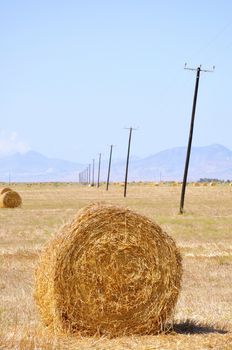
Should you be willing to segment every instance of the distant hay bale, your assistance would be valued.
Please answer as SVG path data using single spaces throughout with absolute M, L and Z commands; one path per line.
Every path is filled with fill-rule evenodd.
M 212 186 L 216 186 L 218 184 L 216 182 L 212 182 L 208 185 Z
M 6 193 L 4 192 L 12 191 L 11 188 L 7 187 L 3 188 L 0 192 L 0 195 Z
M 13 208 L 20 207 L 22 203 L 22 200 L 19 194 L 15 191 L 9 190 L 11 191 L 4 192 L 4 193 L 0 195 L 0 208 Z
M 36 279 L 34 296 L 43 321 L 50 329 L 56 332 L 68 332 L 91 336 L 95 334 L 111 336 L 110 337 L 134 334 L 152 334 L 157 333 L 164 329 L 165 322 L 171 319 L 179 295 L 182 271 L 181 258 L 174 241 L 156 224 L 146 217 L 124 208 L 102 203 L 97 203 L 88 206 L 80 211 L 70 224 L 65 225 L 61 231 L 47 246 L 41 256 L 36 272 Z
M 200 183 L 198 182 L 196 182 L 192 184 L 194 185 L 192 186 L 196 187 L 200 187 Z
M 204 181 L 203 186 L 208 186 L 208 184 L 209 183 L 205 182 Z

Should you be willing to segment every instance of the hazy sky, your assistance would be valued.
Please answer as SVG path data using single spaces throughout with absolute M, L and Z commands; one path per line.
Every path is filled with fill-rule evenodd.
M 114 156 L 118 158 L 125 157 L 128 134 L 124 127 L 133 126 L 139 128 L 134 133 L 132 143 L 132 153 L 139 156 L 146 156 L 167 148 L 186 145 L 191 113 L 195 73 L 183 69 L 185 61 L 193 68 L 202 63 L 202 68 L 211 68 L 216 65 L 215 73 L 202 73 L 199 90 L 199 95 L 193 144 L 196 146 L 220 143 L 232 149 L 232 0 L 191 0 L 187 1 L 163 0 L 115 0 L 110 1 L 92 0 L 53 0 L 1 0 L 0 6 L 0 155 L 18 150 L 22 152 L 30 148 L 51 157 L 57 157 L 87 163 L 100 152 L 108 157 L 108 144 L 116 144 Z

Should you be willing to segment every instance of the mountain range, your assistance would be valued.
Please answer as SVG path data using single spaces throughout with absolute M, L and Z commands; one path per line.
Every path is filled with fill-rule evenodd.
M 49 158 L 35 151 L 29 151 L 23 154 L 18 153 L 0 158 L 0 182 L 8 182 L 10 177 L 11 181 L 18 182 L 66 181 L 78 181 L 78 173 L 84 169 L 86 165 L 65 160 Z M 186 147 L 175 147 L 144 158 L 131 157 L 129 168 L 129 181 L 161 181 L 182 180 L 184 166 L 186 154 Z M 232 179 L 232 151 L 222 145 L 216 144 L 203 147 L 193 147 L 190 160 L 188 181 L 196 181 L 202 178 L 216 178 L 224 180 Z M 123 181 L 125 170 L 125 160 L 116 160 L 112 159 L 111 178 L 112 181 Z M 105 181 L 107 174 L 108 160 L 102 161 L 101 176 L 101 181 Z

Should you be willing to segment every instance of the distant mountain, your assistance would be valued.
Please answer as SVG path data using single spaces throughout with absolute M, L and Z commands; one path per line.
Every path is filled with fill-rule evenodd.
M 9 173 L 12 181 L 23 181 L 27 182 L 46 181 L 77 181 L 78 177 L 78 173 L 84 169 L 85 165 L 58 159 L 54 159 L 46 157 L 39 153 L 32 151 L 22 154 L 17 153 L 11 156 L 0 158 L 0 181 L 8 181 Z M 186 154 L 186 147 L 177 147 L 160 152 L 145 158 L 131 157 L 129 169 L 129 181 L 158 181 L 161 179 L 165 181 L 176 180 L 182 180 L 184 166 Z M 205 178 L 232 179 L 232 151 L 221 145 L 215 144 L 210 146 L 200 147 L 193 147 L 190 161 L 188 181 L 195 181 L 201 178 Z M 125 160 L 116 160 L 112 159 L 111 181 L 123 181 L 125 170 Z M 101 178 L 105 182 L 107 174 L 108 160 L 102 161 Z
M 232 151 L 231 151 L 223 146 L 216 144 L 203 147 L 193 147 L 191 153 L 189 169 L 188 179 L 194 181 L 204 177 L 209 178 L 232 179 Z M 158 181 L 160 177 L 164 180 L 182 180 L 186 154 L 186 147 L 179 147 L 178 148 L 174 148 L 163 151 L 156 154 L 140 160 L 131 164 L 131 176 L 136 176 L 137 179 L 142 178 L 147 181 L 152 178 Z
M 78 173 L 83 169 L 83 165 L 68 161 L 64 160 L 49 158 L 37 152 L 33 151 L 30 151 L 24 154 L 17 153 L 13 155 L 5 157 L 0 157 L 0 181 L 8 181 L 9 175 L 12 181 L 23 181 L 28 182 L 32 181 L 34 182 L 41 181 L 77 181 L 78 177 Z
M 182 181 L 186 155 L 186 147 L 175 147 L 177 148 L 168 149 L 145 158 L 141 159 L 135 159 L 130 162 L 129 173 L 129 181 L 161 181 L 159 180 L 170 181 L 175 180 Z M 213 145 L 202 147 L 193 147 L 191 153 L 188 177 L 188 181 L 196 181 L 202 178 L 218 178 L 223 180 L 232 179 L 232 151 L 221 145 L 213 144 Z M 112 179 L 116 181 L 122 181 L 124 177 L 125 167 L 125 161 L 112 164 Z

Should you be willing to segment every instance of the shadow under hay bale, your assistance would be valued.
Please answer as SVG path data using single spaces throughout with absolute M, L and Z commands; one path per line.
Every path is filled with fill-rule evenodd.
M 3 188 L 0 192 L 0 195 L 5 193 L 9 191 L 13 191 L 10 189 L 12 188 L 7 187 Z
M 197 323 L 196 321 L 187 319 L 183 322 L 182 322 L 175 324 L 174 323 L 173 329 L 176 333 L 181 334 L 187 334 L 185 335 L 194 334 L 204 334 L 215 333 L 224 334 L 228 333 L 228 331 L 224 329 L 218 328 L 212 325 L 207 324 Z
M 44 324 L 48 326 L 55 332 L 77 332 L 83 335 L 98 335 L 117 336 L 136 334 L 151 334 L 158 333 L 164 329 L 166 321 L 170 320 L 179 295 L 182 271 L 181 258 L 174 241 L 156 224 L 146 217 L 127 209 L 100 203 L 88 206 L 80 211 L 70 224 L 65 225 L 61 231 L 47 246 L 41 256 L 36 272 L 36 280 L 34 296 Z
M 4 192 L 4 193 L 0 195 L 0 208 L 13 208 L 20 207 L 22 204 L 22 200 L 19 194 L 15 191 L 9 190 L 11 191 Z

